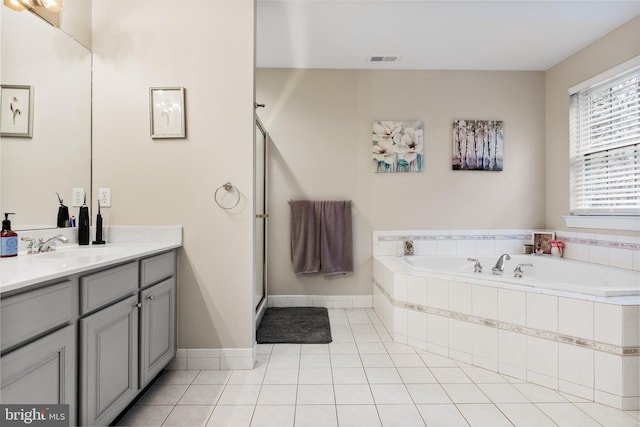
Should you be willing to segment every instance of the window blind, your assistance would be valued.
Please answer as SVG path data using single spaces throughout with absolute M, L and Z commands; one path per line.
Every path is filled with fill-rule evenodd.
M 583 89 L 571 95 L 570 102 L 570 198 L 571 215 L 640 215 L 640 65 L 602 82 Z

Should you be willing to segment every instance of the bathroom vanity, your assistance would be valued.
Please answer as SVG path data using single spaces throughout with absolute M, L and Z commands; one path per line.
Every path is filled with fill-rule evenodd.
M 15 267 L 3 261 L 0 288 L 0 341 L 1 345 L 0 374 L 0 402 L 24 404 L 69 404 L 70 425 L 94 426 L 109 425 L 174 357 L 176 350 L 176 291 L 177 243 L 124 244 L 105 245 L 101 248 L 89 247 L 61 248 L 56 252 L 20 256 L 23 266 Z M 4 269 L 25 267 L 22 272 L 35 271 L 28 280 L 18 273 L 22 280 L 7 279 Z

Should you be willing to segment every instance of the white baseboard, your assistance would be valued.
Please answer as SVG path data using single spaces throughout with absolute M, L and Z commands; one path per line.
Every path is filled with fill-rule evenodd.
M 256 352 L 255 348 L 226 348 L 221 349 L 178 349 L 175 357 L 165 369 L 170 370 L 208 370 L 253 369 L 256 358 Z

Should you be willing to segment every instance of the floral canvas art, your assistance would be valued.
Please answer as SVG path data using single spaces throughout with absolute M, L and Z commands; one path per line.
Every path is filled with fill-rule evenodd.
M 422 172 L 424 168 L 424 156 L 423 152 L 424 140 L 423 121 L 372 121 L 372 155 L 375 172 L 382 173 L 411 172 Z

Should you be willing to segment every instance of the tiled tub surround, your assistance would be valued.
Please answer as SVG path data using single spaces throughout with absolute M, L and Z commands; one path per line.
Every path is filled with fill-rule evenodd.
M 414 255 L 454 255 L 467 256 L 489 255 L 505 253 L 514 254 L 523 253 L 523 244 L 530 244 L 533 230 L 406 230 L 402 231 L 374 231 L 373 236 L 373 256 L 403 256 L 403 242 L 407 240 L 413 241 Z M 556 233 L 556 238 L 566 243 L 564 250 L 564 258 L 640 271 L 640 237 L 577 233 L 561 231 Z
M 392 256 L 375 256 L 374 261 L 374 308 L 395 340 L 464 362 L 625 410 L 640 408 L 639 362 L 640 346 L 640 297 L 599 297 L 522 287 L 463 278 L 438 272 L 413 272 Z M 505 249 L 508 239 L 493 241 L 501 248 L 497 252 L 511 252 Z

